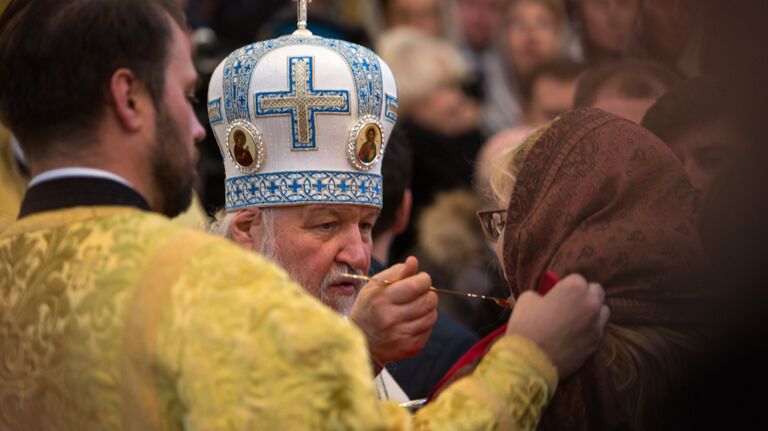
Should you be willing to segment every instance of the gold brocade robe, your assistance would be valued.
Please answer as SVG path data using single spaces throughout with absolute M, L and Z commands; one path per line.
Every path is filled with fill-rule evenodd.
M 11 133 L 0 123 L 0 230 L 14 222 L 18 216 L 20 207 L 29 179 L 19 168 L 11 143 Z M 200 201 L 199 195 L 195 192 L 189 207 L 182 213 L 174 218 L 175 222 L 185 226 L 203 229 L 209 221 Z
M 281 430 L 532 429 L 556 387 L 557 374 L 546 356 L 532 343 L 518 337 L 505 337 L 495 345 L 472 376 L 459 381 L 414 416 L 394 404 L 376 400 L 365 343 L 359 331 L 290 281 L 284 272 L 258 255 L 243 250 L 225 240 L 174 224 L 164 217 L 128 207 L 79 207 L 29 215 L 0 232 L 0 430 Z

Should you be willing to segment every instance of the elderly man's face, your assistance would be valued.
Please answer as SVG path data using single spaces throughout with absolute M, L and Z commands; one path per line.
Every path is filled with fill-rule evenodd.
M 306 205 L 273 209 L 274 213 L 272 233 L 263 228 L 260 235 L 253 236 L 253 249 L 261 252 L 281 265 L 300 285 L 327 305 L 344 315 L 348 313 L 361 286 L 360 282 L 339 275 L 346 272 L 366 274 L 369 268 L 372 244 L 371 231 L 379 212 L 376 208 L 352 205 L 327 205 Z

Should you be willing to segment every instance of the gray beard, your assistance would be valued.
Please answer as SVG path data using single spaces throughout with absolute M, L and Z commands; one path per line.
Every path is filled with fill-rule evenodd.
M 265 257 L 276 263 L 287 272 L 291 279 L 300 285 L 307 293 L 318 292 L 317 298 L 325 305 L 342 315 L 346 316 L 350 313 L 357 295 L 332 297 L 328 295 L 329 286 L 333 284 L 340 278 L 342 273 L 360 274 L 360 271 L 356 271 L 347 264 L 335 264 L 330 269 L 323 279 L 318 289 L 313 289 L 308 280 L 302 280 L 298 272 L 294 267 L 283 262 L 279 255 L 273 229 L 266 229 L 266 234 L 260 246 L 258 251 Z M 360 287 L 358 283 L 358 292 Z

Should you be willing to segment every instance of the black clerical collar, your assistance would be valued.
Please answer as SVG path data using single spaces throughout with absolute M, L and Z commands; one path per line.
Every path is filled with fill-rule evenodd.
M 103 178 L 79 176 L 73 176 L 47 180 L 34 185 L 28 189 L 22 202 L 19 218 L 41 212 L 81 206 L 129 206 L 148 211 L 151 209 L 146 200 L 137 192 L 131 188 L 116 181 Z

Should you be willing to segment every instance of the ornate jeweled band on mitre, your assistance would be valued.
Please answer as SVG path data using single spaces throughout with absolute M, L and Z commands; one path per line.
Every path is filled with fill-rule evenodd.
M 356 204 L 379 207 L 382 205 L 382 177 L 378 175 L 350 172 L 307 171 L 257 174 L 226 179 L 226 209 L 230 210 L 255 206 L 259 207 L 280 206 L 315 203 L 344 204 Z

